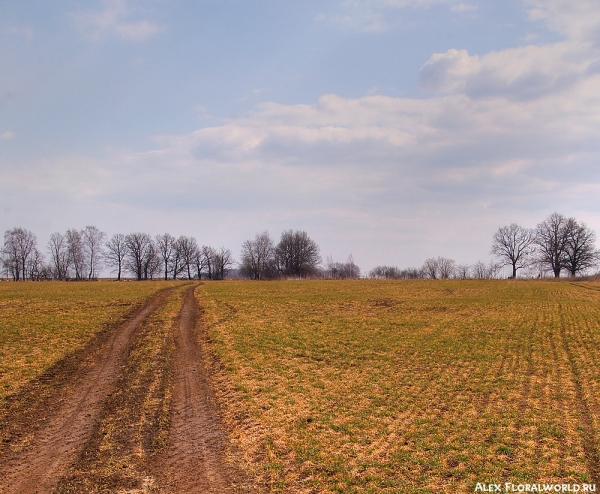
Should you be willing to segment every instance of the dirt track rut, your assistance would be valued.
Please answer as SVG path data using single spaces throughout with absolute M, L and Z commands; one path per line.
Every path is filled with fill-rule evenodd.
M 251 492 L 248 484 L 241 473 L 231 461 L 227 461 L 227 436 L 222 426 L 217 407 L 204 366 L 204 356 L 197 337 L 199 310 L 194 294 L 194 288 L 190 288 L 185 297 L 176 331 L 176 356 L 172 419 L 168 446 L 159 478 L 166 492 L 191 493 L 228 493 Z
M 194 295 L 195 285 L 187 289 L 181 309 L 173 328 L 176 344 L 171 423 L 167 448 L 147 467 L 146 474 L 157 479 L 152 492 L 185 493 L 222 493 L 253 492 L 242 473 L 232 462 L 226 433 L 223 428 L 203 361 L 203 353 L 197 338 L 200 317 L 198 305 Z M 110 410 L 105 406 L 119 379 L 123 379 L 125 366 L 137 332 L 147 318 L 167 300 L 172 289 L 159 293 L 114 331 L 98 352 L 92 366 L 68 389 L 63 384 L 53 391 L 60 398 L 50 402 L 58 404 L 55 410 L 48 411 L 49 416 L 35 432 L 30 443 L 17 453 L 6 454 L 0 460 L 0 493 L 18 494 L 61 492 L 60 480 L 69 475 L 69 469 L 93 442 L 89 440 L 97 427 L 98 421 Z
M 7 458 L 0 467 L 0 492 L 25 494 L 49 492 L 63 471 L 70 463 L 89 436 L 93 424 L 100 413 L 104 402 L 119 374 L 120 367 L 126 358 L 132 337 L 144 319 L 161 305 L 168 296 L 171 291 L 163 291 L 137 312 L 116 330 L 99 355 L 95 366 L 69 391 L 69 395 L 58 409 L 50 412 L 52 416 L 43 429 L 38 432 L 29 446 L 17 456 Z

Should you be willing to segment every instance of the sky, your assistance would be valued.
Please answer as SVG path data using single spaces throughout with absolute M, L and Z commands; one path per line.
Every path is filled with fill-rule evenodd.
M 489 260 L 492 237 L 499 227 L 515 222 L 531 228 L 555 211 L 574 217 L 600 232 L 600 3 L 595 0 L 504 0 L 500 2 L 444 0 L 172 0 L 0 1 L 0 230 L 21 226 L 36 233 L 42 251 L 51 233 L 93 224 L 109 234 L 137 232 L 194 236 L 200 244 L 230 248 L 237 259 L 243 242 L 266 229 L 276 241 L 285 229 L 305 230 L 321 246 L 321 255 L 342 263 L 351 254 L 364 273 L 377 265 L 420 266 L 427 257 L 444 256 L 466 264 Z

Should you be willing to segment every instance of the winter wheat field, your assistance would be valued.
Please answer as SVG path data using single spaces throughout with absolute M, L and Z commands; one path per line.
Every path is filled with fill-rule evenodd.
M 0 291 L 0 491 L 10 493 L 57 492 L 193 492 L 370 493 L 539 492 L 593 492 L 600 480 L 600 283 L 507 280 L 391 281 L 358 281 L 1 283 Z

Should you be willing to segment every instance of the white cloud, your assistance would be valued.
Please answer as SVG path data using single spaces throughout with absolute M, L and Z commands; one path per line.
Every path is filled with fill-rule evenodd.
M 454 93 L 465 92 L 472 96 L 502 95 L 518 99 L 534 98 L 547 93 L 561 90 L 584 79 L 590 71 L 600 60 L 600 52 L 591 46 L 572 41 L 543 45 L 530 45 L 486 54 L 480 57 L 476 55 L 470 56 L 466 50 L 451 49 L 445 53 L 436 53 L 422 66 L 420 84 L 422 89 L 443 93 Z
M 11 131 L 7 131 L 1 134 L 0 135 L 0 140 L 3 141 L 7 141 L 12 139 L 15 137 L 15 133 Z
M 94 39 L 99 39 L 107 35 L 113 35 L 132 42 L 142 42 L 156 34 L 162 30 L 161 26 L 156 23 L 146 20 L 129 20 L 132 10 L 128 5 L 126 0 L 105 0 L 106 7 L 103 11 L 97 12 L 82 12 L 70 14 L 76 23 L 81 32 Z
M 445 93 L 454 93 L 461 92 L 465 90 L 468 79 L 480 71 L 480 62 L 478 56 L 470 56 L 466 50 L 451 49 L 444 53 L 434 53 L 421 69 L 420 79 L 420 84 L 423 89 L 428 90 Z
M 542 20 L 552 29 L 563 34 L 569 39 L 598 42 L 600 39 L 600 9 L 597 0 L 525 0 L 526 5 L 530 5 L 529 15 L 531 20 Z
M 312 105 L 261 104 L 250 114 L 224 121 L 222 125 L 200 129 L 187 134 L 157 136 L 158 150 L 143 153 L 119 152 L 82 175 L 83 182 L 68 181 L 73 189 L 135 203 L 153 203 L 159 195 L 166 202 L 238 209 L 293 211 L 297 208 L 316 211 L 340 209 L 362 214 L 374 214 L 378 210 L 393 216 L 394 211 L 414 209 L 425 203 L 436 203 L 442 208 L 451 199 L 454 207 L 473 207 L 485 203 L 489 207 L 511 204 L 516 208 L 525 200 L 540 200 L 540 208 L 549 201 L 547 195 L 580 184 L 600 183 L 600 173 L 595 166 L 600 150 L 595 138 L 600 131 L 600 97 L 595 90 L 600 80 L 600 76 L 591 76 L 560 95 L 548 95 L 527 101 L 513 101 L 500 96 L 474 99 L 462 94 L 417 99 L 374 96 L 352 99 L 327 94 Z M 60 188 L 63 176 L 44 182 L 49 189 Z
M 101 210 L 121 211 L 114 230 L 140 229 L 135 211 L 166 217 L 165 224 L 149 223 L 152 233 L 180 224 L 186 234 L 185 224 L 198 226 L 202 232 L 222 232 L 219 242 L 234 247 L 262 229 L 305 228 L 338 257 L 340 239 L 365 263 L 419 264 L 425 256 L 442 254 L 470 263 L 487 254 L 491 233 L 504 222 L 523 221 L 523 210 L 538 222 L 548 211 L 559 210 L 567 214 L 583 208 L 591 215 L 600 212 L 594 198 L 600 184 L 600 145 L 596 142 L 600 131 L 600 75 L 591 75 L 558 94 L 548 94 L 522 102 L 499 96 L 473 98 L 461 93 L 420 99 L 374 96 L 352 99 L 327 94 L 311 105 L 264 103 L 248 114 L 185 134 L 156 136 L 157 149 L 149 152 L 116 151 L 103 159 L 71 157 L 30 170 L 16 168 L 3 176 L 4 188 L 14 183 L 26 184 L 23 193 L 42 198 L 61 196 L 94 211 L 93 204 L 103 204 Z M 468 229 L 470 237 L 461 243 L 456 236 L 456 227 Z M 480 255 L 472 245 L 482 246 Z M 388 246 L 373 248 L 374 243 Z
M 500 95 L 474 98 L 461 93 L 417 99 L 375 95 L 352 99 L 329 94 L 312 104 L 294 105 L 263 103 L 247 114 L 185 134 L 156 136 L 157 149 L 148 152 L 116 151 L 103 158 L 61 157 L 33 168 L 15 166 L 4 171 L 0 194 L 9 197 L 16 183 L 22 197 L 63 208 L 62 217 L 71 218 L 74 203 L 86 224 L 113 212 L 110 229 L 122 231 L 146 229 L 155 234 L 162 230 L 198 235 L 203 243 L 217 242 L 235 248 L 258 231 L 268 228 L 275 234 L 285 228 L 304 228 L 322 244 L 324 252 L 346 257 L 350 248 L 363 268 L 379 263 L 417 264 L 430 255 L 447 255 L 461 262 L 473 262 L 488 254 L 490 237 L 501 224 L 517 221 L 530 226 L 555 209 L 570 215 L 585 209 L 590 217 L 600 213 L 595 195 L 600 185 L 600 144 L 596 141 L 600 132 L 600 75 L 589 75 L 561 91 L 519 101 Z

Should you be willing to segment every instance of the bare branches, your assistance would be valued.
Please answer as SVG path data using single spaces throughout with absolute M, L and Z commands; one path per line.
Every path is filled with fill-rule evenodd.
M 275 257 L 275 248 L 274 243 L 267 231 L 265 231 L 256 235 L 254 240 L 247 240 L 242 245 L 240 268 L 241 274 L 255 280 L 269 279 L 276 276 Z
M 82 237 L 85 254 L 87 255 L 88 273 L 88 280 L 96 279 L 103 257 L 102 244 L 106 235 L 104 232 L 100 231 L 97 227 L 88 225 L 82 232 Z
M 307 276 L 314 275 L 317 271 L 318 265 L 321 263 L 320 250 L 317 244 L 308 235 L 305 231 L 295 231 L 289 230 L 282 233 L 280 241 L 276 248 L 276 261 L 278 269 L 281 275 L 285 276 L 302 278 Z
M 566 218 L 563 214 L 554 213 L 536 227 L 536 244 L 538 248 L 537 256 L 541 264 L 547 266 L 553 273 L 555 277 L 559 277 L 562 270 L 566 269 L 572 276 L 598 266 L 600 259 L 600 252 L 595 248 L 596 234 L 584 224 L 580 224 L 573 218 Z
M 51 234 L 47 247 L 51 257 L 52 271 L 54 277 L 59 280 L 67 280 L 69 268 L 70 267 L 67 243 L 65 236 L 58 232 Z
M 454 260 L 438 256 L 437 258 L 432 258 L 426 259 L 421 269 L 425 277 L 432 279 L 448 279 L 454 276 L 455 268 L 455 262 Z
M 27 279 L 27 263 L 30 257 L 37 245 L 37 238 L 34 233 L 22 228 L 12 228 L 14 229 L 5 231 L 4 236 L 4 245 L 2 249 L 2 263 L 4 271 L 16 281 Z
M 206 270 L 205 274 L 208 279 L 215 280 L 223 280 L 230 268 L 230 267 L 234 265 L 235 261 L 230 250 L 223 247 L 218 249 L 208 246 L 203 246 L 201 251 L 202 263 L 203 266 Z
M 121 280 L 123 265 L 126 253 L 126 237 L 122 234 L 115 234 L 106 244 L 106 250 L 104 254 L 105 259 L 109 265 L 113 267 L 113 271 L 117 271 L 117 281 Z
M 530 229 L 524 228 L 514 223 L 510 225 L 502 227 L 494 234 L 491 252 L 491 254 L 499 258 L 502 266 L 510 265 L 512 269 L 512 278 L 516 278 L 518 269 L 526 267 L 531 264 L 532 258 L 534 251 L 535 233 Z
M 164 271 L 164 280 L 168 279 L 170 270 L 173 263 L 176 244 L 176 238 L 166 232 L 165 234 L 155 236 L 155 241 L 158 253 L 160 257 Z
M 595 248 L 596 240 L 596 234 L 584 223 L 579 224 L 574 218 L 569 218 L 567 224 L 564 266 L 572 276 L 576 276 L 577 274 L 593 268 L 597 267 L 600 261 L 600 251 Z
M 555 277 L 559 277 L 561 271 L 564 267 L 566 258 L 567 218 L 561 214 L 554 213 L 536 227 L 536 235 L 537 255 L 540 261 L 551 269 Z
M 352 254 L 351 253 L 345 263 L 333 262 L 333 258 L 329 257 L 327 259 L 324 276 L 329 279 L 358 279 L 361 275 L 361 271 L 359 266 L 355 264 Z
M 176 239 L 167 232 L 153 238 L 146 233 L 117 234 L 104 243 L 106 235 L 96 227 L 87 225 L 83 230 L 70 229 L 63 233 L 53 232 L 47 244 L 48 262 L 36 247 L 37 240 L 34 234 L 22 228 L 14 228 L 5 232 L 3 245 L 0 254 L 1 272 L 16 281 L 26 279 L 90 280 L 98 277 L 104 266 L 117 273 L 117 279 L 121 280 L 123 272 L 129 272 L 139 280 L 152 279 L 160 273 L 163 278 L 209 279 L 218 280 L 236 274 L 232 252 L 224 247 L 200 246 L 194 237 L 182 236 Z M 555 212 L 533 229 L 525 228 L 515 223 L 499 228 L 492 238 L 491 253 L 496 258 L 488 264 L 480 261 L 474 264 L 456 264 L 453 259 L 439 256 L 426 259 L 420 268 L 400 269 L 394 266 L 378 266 L 369 272 L 368 277 L 379 279 L 470 279 L 498 278 L 502 272 L 501 267 L 511 267 L 511 278 L 515 278 L 522 268 L 527 276 L 544 277 L 550 271 L 557 278 L 566 270 L 572 276 L 583 274 L 600 266 L 600 251 L 595 246 L 597 234 L 585 224 Z M 290 229 L 282 233 L 279 243 L 275 245 L 267 230 L 242 243 L 238 274 L 251 279 L 260 280 L 282 277 L 295 278 L 318 277 L 333 279 L 349 279 L 361 277 L 361 271 L 351 255 L 346 262 L 334 262 L 330 256 L 323 268 L 319 245 L 304 231 Z
M 153 254 L 152 250 L 153 246 L 152 238 L 147 233 L 133 233 L 125 236 L 125 246 L 126 250 L 125 259 L 125 267 L 136 276 L 137 280 L 147 279 L 147 258 Z

